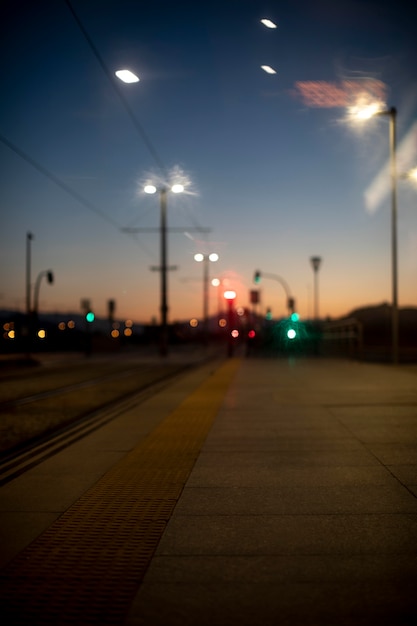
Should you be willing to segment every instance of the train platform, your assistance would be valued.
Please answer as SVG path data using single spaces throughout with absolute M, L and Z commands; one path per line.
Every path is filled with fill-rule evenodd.
M 307 626 L 409 625 L 417 623 L 417 366 L 379 365 L 332 359 L 284 358 L 229 358 L 200 364 L 158 393 L 125 410 L 101 428 L 64 449 L 0 488 L 1 578 L 0 590 L 2 623 L 9 625 L 113 624 L 127 626 L 232 626 L 275 625 Z

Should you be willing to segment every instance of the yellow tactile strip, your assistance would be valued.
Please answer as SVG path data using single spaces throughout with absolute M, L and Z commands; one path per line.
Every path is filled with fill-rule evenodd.
M 0 575 L 0 613 L 3 623 L 10 625 L 38 626 L 72 624 L 79 626 L 93 624 L 121 624 L 157 546 L 233 377 L 239 365 L 239 359 L 230 359 L 224 363 L 192 393 L 139 445 L 110 471 L 35 541 L 16 557 Z

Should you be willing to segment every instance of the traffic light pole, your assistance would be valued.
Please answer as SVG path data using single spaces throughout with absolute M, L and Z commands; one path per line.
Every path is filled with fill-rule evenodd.
M 271 273 L 256 271 L 254 275 L 254 282 L 259 284 L 261 276 L 267 278 L 275 280 L 281 284 L 286 294 L 287 300 L 287 306 L 290 314 L 295 312 L 295 301 L 291 294 L 289 286 L 286 282 L 281 276 Z

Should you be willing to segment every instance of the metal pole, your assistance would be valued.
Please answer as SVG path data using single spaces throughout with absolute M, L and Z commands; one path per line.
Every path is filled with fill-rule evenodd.
M 167 222 L 167 190 L 163 187 L 160 192 L 160 199 L 161 219 L 160 223 L 161 245 L 161 319 L 160 352 L 160 356 L 166 356 L 168 352 L 167 321 L 168 304 L 167 303 Z
M 321 257 L 311 257 L 310 260 L 313 268 L 314 274 L 314 316 L 315 320 L 318 320 L 319 316 L 318 293 L 318 271 L 321 264 Z
M 399 340 L 398 305 L 398 273 L 397 250 L 397 183 L 396 160 L 396 108 L 392 107 L 389 112 L 390 116 L 390 159 L 391 181 L 392 215 L 391 244 L 392 242 L 392 360 L 394 364 L 398 364 Z
M 209 269 L 209 259 L 208 255 L 204 255 L 203 264 L 203 313 L 204 327 L 205 341 L 208 337 L 208 291 Z
M 28 231 L 26 238 L 26 312 L 29 317 L 31 310 L 31 241 L 33 238 L 33 234 Z
M 318 268 L 315 268 L 314 271 L 314 318 L 317 320 L 319 316 L 318 301 Z

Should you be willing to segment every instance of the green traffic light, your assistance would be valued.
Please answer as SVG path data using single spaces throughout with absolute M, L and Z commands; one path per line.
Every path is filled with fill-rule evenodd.
M 290 318 L 292 322 L 298 322 L 299 320 L 299 314 L 294 312 L 295 313 L 292 313 Z
M 95 318 L 95 317 L 94 313 L 91 311 L 89 311 L 86 315 L 86 321 L 89 322 L 93 322 Z

